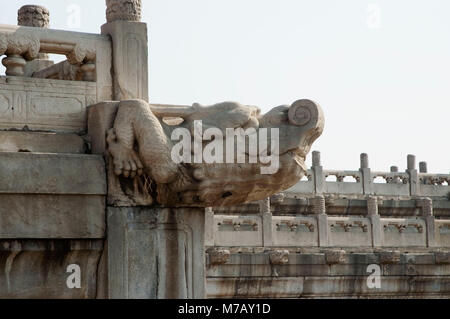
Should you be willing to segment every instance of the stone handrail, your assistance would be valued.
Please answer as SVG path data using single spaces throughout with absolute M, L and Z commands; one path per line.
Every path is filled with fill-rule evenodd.
M 372 171 L 368 166 L 368 158 L 367 154 L 361 154 L 361 166 L 358 171 L 342 170 L 324 170 L 320 163 L 320 152 L 313 152 L 313 164 L 310 170 L 307 171 L 307 178 L 303 179 L 284 193 L 295 196 L 300 195 L 334 194 L 341 195 L 353 195 L 357 197 L 365 195 L 372 195 L 394 197 L 415 197 L 420 196 L 449 198 L 450 194 L 450 175 L 446 174 L 431 174 L 424 172 L 426 165 L 425 161 L 420 163 L 421 173 L 415 167 L 415 158 L 412 154 L 408 156 L 408 169 L 404 172 L 398 172 L 398 167 L 391 167 L 391 172 L 384 172 Z M 346 181 L 345 177 L 352 177 L 355 181 Z M 336 180 L 334 181 L 327 179 L 331 176 L 335 176 Z M 381 178 L 385 182 L 379 181 Z

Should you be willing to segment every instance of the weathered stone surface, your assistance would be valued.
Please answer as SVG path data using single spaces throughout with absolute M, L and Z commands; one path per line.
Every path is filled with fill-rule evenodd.
M 286 247 L 294 247 L 299 245 L 299 243 L 306 247 L 311 246 L 315 247 L 319 246 L 318 237 L 318 227 L 316 218 L 307 216 L 309 217 L 273 216 L 271 220 L 269 221 L 272 227 L 273 246 Z
M 19 9 L 18 14 L 18 25 L 21 26 L 35 27 L 44 28 L 48 28 L 50 20 L 49 21 L 50 14 L 48 9 L 42 6 L 32 5 L 25 5 Z M 24 77 L 31 77 L 35 72 L 49 67 L 53 65 L 53 61 L 50 61 L 48 55 L 45 53 L 39 53 L 38 58 L 32 61 L 28 61 L 24 69 Z
M 84 141 L 80 136 L 73 134 L 60 134 L 52 133 L 30 132 L 4 131 L 0 131 L 0 152 L 22 152 L 45 153 L 56 153 L 79 154 L 84 154 L 86 151 L 86 146 Z
M 7 299 L 11 298 L 18 299 L 35 298 L 44 299 L 95 299 L 97 294 L 97 266 L 103 247 L 103 240 L 0 240 L 0 299 Z M 80 288 L 69 289 L 67 282 L 73 271 L 67 272 L 69 265 L 78 265 L 81 273 L 80 280 Z
M 88 109 L 88 132 L 90 137 L 92 153 L 102 155 L 106 155 L 107 146 L 106 139 L 107 133 L 110 128 L 113 127 L 114 120 L 116 116 L 119 102 L 102 102 L 97 104 L 89 106 Z
M 207 250 L 207 252 L 209 259 L 209 264 L 214 265 L 224 264 L 229 261 L 230 255 L 230 251 L 225 249 L 212 248 Z
M 57 154 L 17 153 L 9 153 L 0 153 L 0 171 L 5 178 L 0 178 L 0 194 L 48 194 L 55 195 L 59 194 L 64 195 L 106 195 L 106 179 L 104 162 L 102 156 L 91 155 Z
M 31 239 L 84 238 L 104 238 L 106 226 L 105 221 L 105 196 L 81 195 L 44 195 L 36 194 L 32 195 L 14 194 L 0 194 L 0 238 L 13 239 L 29 238 Z
M 287 250 L 273 250 L 275 251 L 271 251 L 269 255 L 270 259 L 270 263 L 273 265 L 284 265 L 288 263 L 289 261 L 289 251 Z
M 108 210 L 108 246 L 109 298 L 160 298 L 201 298 L 205 296 L 205 276 L 204 272 L 205 264 L 204 237 L 204 210 L 200 209 L 124 208 L 110 208 Z
M 380 297 L 399 298 L 403 297 L 414 298 L 429 298 L 450 296 L 450 268 L 445 265 L 434 263 L 434 253 L 408 253 L 400 256 L 400 252 L 395 252 L 384 250 L 373 252 L 346 253 L 347 258 L 342 259 L 340 263 L 329 265 L 325 264 L 324 256 L 331 255 L 340 256 L 334 250 L 325 249 L 324 254 L 310 253 L 290 254 L 289 263 L 282 265 L 272 265 L 268 256 L 271 252 L 237 254 L 233 248 L 229 263 L 207 268 L 207 287 L 208 297 L 217 298 L 228 298 L 239 297 L 256 298 L 263 297 L 270 298 L 274 297 L 303 298 L 373 298 Z M 367 284 L 368 277 L 372 272 L 368 270 L 368 265 L 377 264 L 381 266 L 381 288 L 371 289 Z M 293 284 L 296 280 L 300 280 L 302 284 L 293 286 L 286 282 Z M 277 286 L 285 283 L 285 289 L 277 290 Z M 261 289 L 265 285 L 270 285 L 271 289 Z
M 94 104 L 96 100 L 96 84 L 88 82 L 58 81 L 59 80 L 38 79 L 19 77 L 0 77 L 0 129 L 7 130 L 17 129 L 18 130 L 34 130 L 76 133 L 86 131 L 86 109 L 87 105 Z
M 410 246 L 417 247 L 427 247 L 426 236 L 426 224 L 424 220 L 419 218 L 381 218 L 380 222 L 382 230 L 382 246 L 389 247 L 406 247 Z
M 372 247 L 372 233 L 370 220 L 368 218 L 348 217 L 328 217 L 328 226 L 329 230 L 328 235 L 328 246 L 349 247 L 353 247 L 356 245 L 364 247 Z
M 337 264 L 344 263 L 346 259 L 346 252 L 343 250 L 328 250 L 330 251 L 326 251 L 325 256 L 326 262 L 329 264 Z

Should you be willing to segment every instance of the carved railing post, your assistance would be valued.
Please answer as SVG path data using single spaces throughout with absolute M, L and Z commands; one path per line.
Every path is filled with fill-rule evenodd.
M 328 246 L 328 221 L 326 211 L 326 207 L 324 195 L 320 195 L 312 198 L 313 211 L 316 216 L 317 220 L 319 236 L 319 246 L 324 247 Z
M 369 161 L 368 154 L 364 153 L 363 152 L 360 156 L 360 170 L 362 174 L 363 189 L 363 193 L 367 195 L 373 194 L 373 183 L 371 173 L 371 171 L 369 167 Z
M 381 233 L 381 229 L 380 216 L 378 210 L 378 201 L 377 197 L 371 196 L 370 196 L 366 198 L 367 202 L 367 210 L 368 216 L 371 221 L 372 229 L 372 241 L 373 247 L 378 247 L 382 246 Z
M 263 245 L 264 247 L 268 247 L 273 245 L 272 229 L 272 220 L 271 203 L 270 198 L 265 198 L 267 199 L 262 200 L 259 202 L 261 218 L 262 218 L 263 230 Z
M 148 64 L 147 27 L 145 23 L 141 23 L 141 0 L 106 0 L 107 9 L 106 13 L 107 23 L 102 26 L 102 34 L 111 35 L 113 46 L 114 92 L 114 100 L 121 100 L 137 98 L 148 101 Z
M 25 5 L 19 9 L 18 14 L 18 25 L 21 26 L 41 28 L 49 28 L 49 19 L 50 15 L 49 10 L 42 6 L 34 5 Z M 34 60 L 26 63 L 23 76 L 30 77 L 36 72 L 47 68 L 54 64 L 53 61 L 49 60 L 49 56 L 45 53 L 39 53 L 38 57 Z
M 415 155 L 408 155 L 407 158 L 407 168 L 406 172 L 409 174 L 410 190 L 410 194 L 411 196 L 415 196 L 419 195 L 418 192 L 418 173 L 416 167 L 416 159 Z
M 312 154 L 312 168 L 314 179 L 314 192 L 317 194 L 322 194 L 324 191 L 325 177 L 323 173 L 323 168 L 321 165 L 321 153 L 318 151 L 313 151 Z

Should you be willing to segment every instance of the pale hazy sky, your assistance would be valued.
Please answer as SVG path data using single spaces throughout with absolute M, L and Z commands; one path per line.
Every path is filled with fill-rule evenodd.
M 369 153 L 371 169 L 387 171 L 391 165 L 397 165 L 402 170 L 406 169 L 406 154 L 417 154 L 417 161 L 427 160 L 429 172 L 450 173 L 450 1 L 444 0 L 256 0 L 143 0 L 143 21 L 149 25 L 150 102 L 157 103 L 190 104 L 194 102 L 209 104 L 228 100 L 259 106 L 265 111 L 282 104 L 290 104 L 299 98 L 309 98 L 319 103 L 325 112 L 326 124 L 324 133 L 312 148 L 321 151 L 323 166 L 329 169 L 358 169 L 360 152 Z M 17 0 L 1 2 L 0 23 L 17 24 L 17 9 L 24 4 L 42 4 L 51 10 L 51 28 L 98 33 L 105 20 L 105 0 Z M 76 13 L 80 9 L 79 20 Z

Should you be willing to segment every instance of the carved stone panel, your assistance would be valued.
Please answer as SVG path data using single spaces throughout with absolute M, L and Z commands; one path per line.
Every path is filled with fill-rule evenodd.
M 96 83 L 68 81 L 61 81 L 42 79 L 23 78 L 11 77 L 0 77 L 0 129 L 17 129 L 65 132 L 82 132 L 86 130 L 86 107 L 96 101 Z
M 435 223 L 435 236 L 436 244 L 437 246 L 446 247 L 450 247 L 450 220 L 436 220 Z
M 260 216 L 234 216 L 214 215 L 214 242 L 216 246 L 262 246 L 262 221 Z
M 319 245 L 318 236 L 317 219 L 313 217 L 304 217 L 272 216 L 272 233 L 274 245 L 283 247 L 292 246 L 313 246 L 317 247 Z
M 426 224 L 424 220 L 420 218 L 381 218 L 382 244 L 383 246 L 392 247 L 403 247 L 407 246 L 414 247 L 426 247 Z
M 368 247 L 372 246 L 372 233 L 370 220 L 368 218 L 352 217 L 328 217 L 328 223 L 329 231 L 328 233 L 330 246 L 345 247 L 350 247 L 359 246 Z

